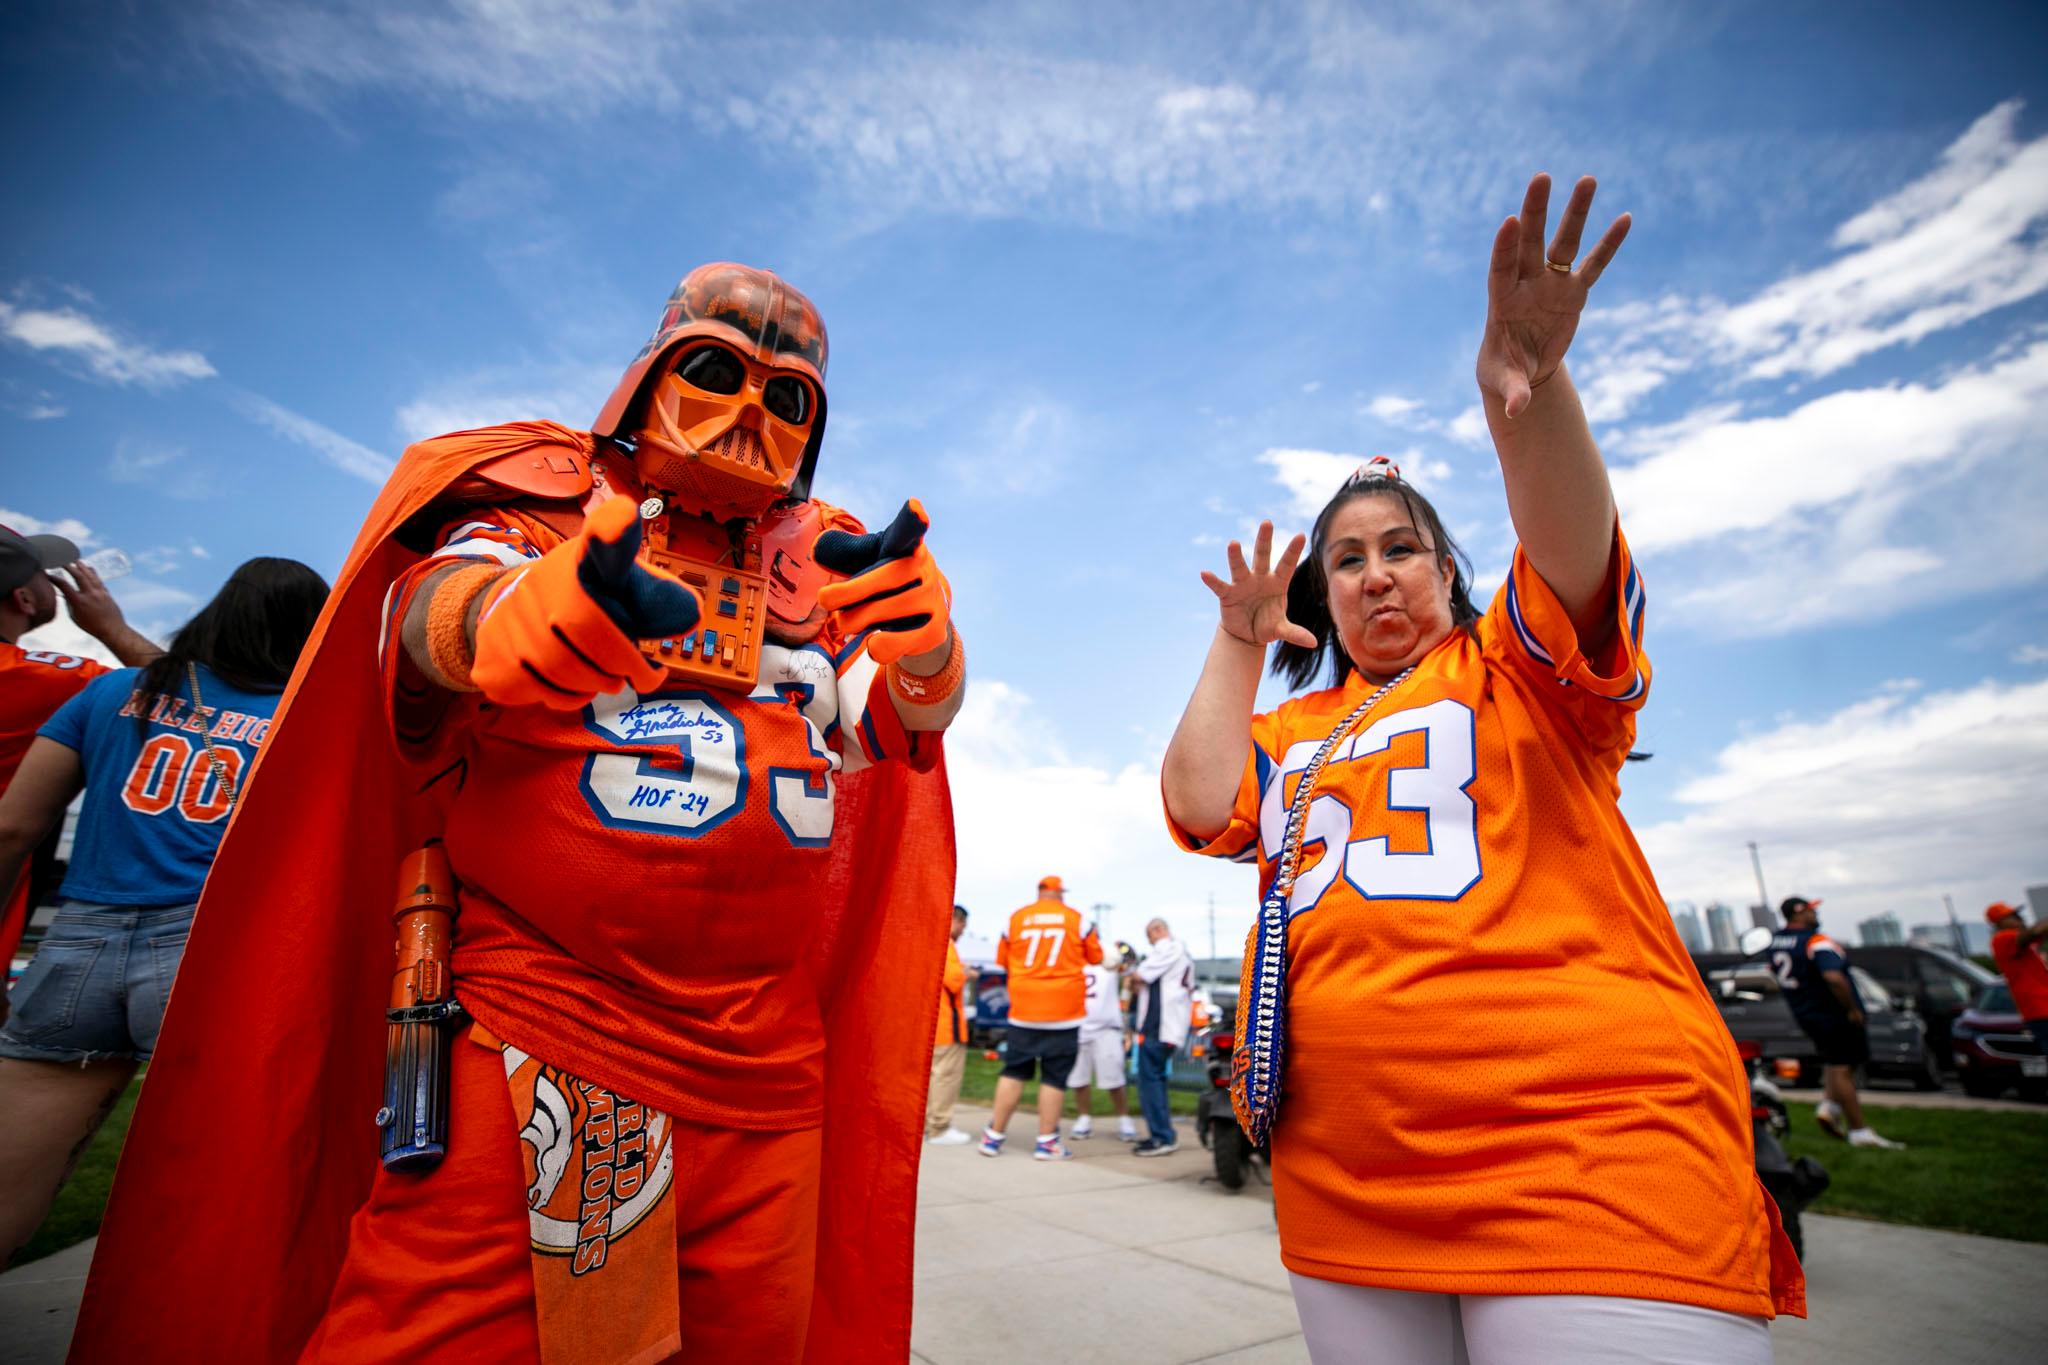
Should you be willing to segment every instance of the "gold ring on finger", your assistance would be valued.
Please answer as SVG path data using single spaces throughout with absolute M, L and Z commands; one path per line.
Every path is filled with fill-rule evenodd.
M 1547 268 L 1553 271 L 1570 274 L 1573 268 L 1570 262 L 1560 263 L 1546 257 L 1544 263 Z

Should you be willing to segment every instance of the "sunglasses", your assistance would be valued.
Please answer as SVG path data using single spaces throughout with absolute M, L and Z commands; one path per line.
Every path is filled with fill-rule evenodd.
M 687 383 L 706 392 L 726 396 L 738 395 L 746 381 L 748 366 L 742 356 L 723 346 L 710 343 L 690 351 L 676 367 L 674 373 Z M 811 389 L 805 381 L 792 375 L 776 374 L 767 379 L 762 389 L 762 405 L 770 414 L 787 423 L 801 425 L 808 421 L 813 410 Z

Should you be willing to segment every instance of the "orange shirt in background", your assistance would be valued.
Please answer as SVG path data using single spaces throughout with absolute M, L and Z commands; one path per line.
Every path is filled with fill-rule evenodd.
M 1079 1027 L 1086 1014 L 1087 991 L 1084 967 L 1103 962 L 1103 953 L 1093 924 L 1083 931 L 1079 913 L 1056 898 L 1045 898 L 1014 911 L 997 948 L 997 964 L 1006 968 L 1010 1026 L 1049 1029 Z
M 42 724 L 92 679 L 110 670 L 93 660 L 49 651 L 26 650 L 11 642 L 0 642 L 0 792 L 10 783 Z M 25 860 L 13 886 L 0 889 L 6 898 L 0 904 L 0 972 L 11 957 L 27 923 L 31 861 Z
M 1756 1317 L 1805 1310 L 1801 1274 L 1753 1168 L 1747 1079 L 1729 1033 L 1692 964 L 1618 805 L 1619 775 L 1651 673 L 1641 649 L 1642 584 L 1618 535 L 1611 643 L 1585 658 L 1569 617 L 1520 551 L 1476 633 L 1455 630 L 1333 751 L 1308 812 L 1302 870 L 1290 896 L 1283 1096 L 1272 1131 L 1274 1196 L 1284 1264 L 1306 1276 L 1384 1288 L 1443 1293 L 1583 1294 L 1667 1300 Z M 1252 722 L 1253 745 L 1229 827 L 1205 844 L 1176 828 L 1184 847 L 1259 865 L 1262 888 L 1273 879 L 1288 804 L 1315 749 L 1372 690 L 1354 672 L 1343 686 L 1292 699 Z M 1261 989 L 1249 949 L 1240 1009 L 1256 1009 Z
M 2022 1018 L 2029 1021 L 2048 1018 L 2048 965 L 2037 950 L 2030 946 L 2023 948 L 2019 945 L 2019 931 L 2007 929 L 1994 933 L 1991 940 L 1991 955 L 2008 982 L 2015 1006 Z
M 947 957 L 942 979 L 942 989 L 934 1042 L 935 1047 L 963 1044 L 967 1039 L 967 1021 L 963 1006 L 965 968 L 958 954 L 956 943 L 949 941 L 946 948 Z

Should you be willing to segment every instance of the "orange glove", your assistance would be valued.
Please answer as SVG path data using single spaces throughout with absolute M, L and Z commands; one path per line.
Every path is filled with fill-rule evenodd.
M 844 581 L 820 588 L 817 599 L 848 638 L 873 630 L 868 652 L 878 663 L 889 664 L 908 654 L 923 653 L 946 643 L 949 630 L 950 588 L 922 541 L 930 523 L 920 501 L 912 498 L 883 532 L 858 535 L 832 530 L 819 535 L 812 551 L 817 562 L 831 571 L 850 576 Z
M 587 518 L 580 535 L 489 584 L 478 621 L 472 680 L 487 699 L 505 705 L 541 705 L 569 711 L 627 684 L 642 694 L 657 689 L 668 673 L 641 654 L 635 640 L 688 633 L 702 614 L 695 592 L 678 579 L 635 562 L 642 530 L 635 502 L 623 495 L 610 500 Z

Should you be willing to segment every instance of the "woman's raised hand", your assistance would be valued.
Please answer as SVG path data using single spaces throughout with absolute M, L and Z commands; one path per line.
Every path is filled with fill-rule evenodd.
M 1288 619 L 1286 612 L 1288 586 L 1307 540 L 1299 533 L 1287 545 L 1277 566 L 1271 560 L 1273 529 L 1271 521 L 1262 521 L 1255 537 L 1252 560 L 1248 565 L 1241 543 L 1232 540 L 1226 549 L 1231 576 L 1229 583 L 1205 569 L 1201 579 L 1218 598 L 1222 630 L 1240 640 L 1259 647 L 1276 640 L 1312 649 L 1319 643 L 1312 633 Z
M 1562 361 L 1574 335 L 1588 293 L 1615 254 L 1629 230 L 1631 217 L 1624 213 L 1613 222 L 1583 262 L 1573 268 L 1596 189 L 1592 176 L 1578 180 L 1546 252 L 1543 239 L 1551 181 L 1547 174 L 1538 174 L 1530 182 L 1520 214 L 1506 219 L 1495 236 L 1488 281 L 1488 316 L 1477 363 L 1477 381 L 1501 399 L 1508 417 L 1517 417 L 1528 406 L 1532 390 L 1550 377 Z

